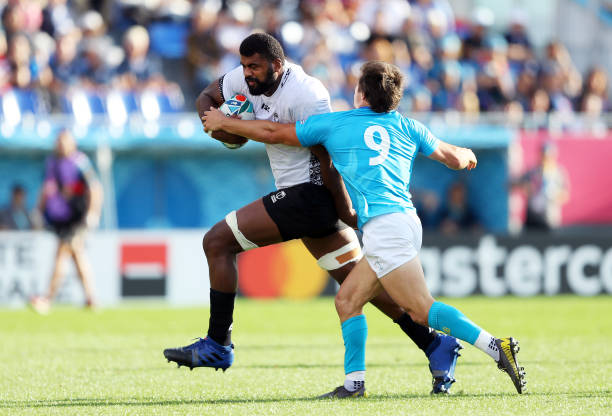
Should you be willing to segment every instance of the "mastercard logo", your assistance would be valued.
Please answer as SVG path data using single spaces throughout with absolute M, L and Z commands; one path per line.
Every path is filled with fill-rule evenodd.
M 242 253 L 238 256 L 239 286 L 241 293 L 248 297 L 265 298 L 285 297 L 296 299 L 303 299 L 318 296 L 326 287 L 328 280 L 328 273 L 318 266 L 315 259 L 298 239 L 283 243 L 259 248 Z

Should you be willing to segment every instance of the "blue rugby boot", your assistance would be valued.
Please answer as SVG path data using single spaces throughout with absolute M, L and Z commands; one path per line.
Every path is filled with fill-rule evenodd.
M 207 336 L 205 339 L 198 338 L 196 342 L 190 345 L 183 347 L 165 349 L 163 353 L 168 362 L 173 361 L 177 363 L 178 367 L 187 366 L 192 370 L 196 367 L 211 367 L 217 370 L 220 368 L 224 371 L 232 365 L 234 358 L 234 345 L 222 346 Z
M 429 366 L 432 376 L 432 389 L 431 394 L 448 394 L 451 386 L 456 381 L 454 375 L 457 359 L 460 355 L 459 350 L 463 348 L 457 339 L 451 336 L 442 334 L 438 334 L 438 336 L 427 349 L 426 354 L 429 360 Z

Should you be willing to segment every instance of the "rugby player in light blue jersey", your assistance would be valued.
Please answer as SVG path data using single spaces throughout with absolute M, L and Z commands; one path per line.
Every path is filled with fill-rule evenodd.
M 217 110 L 211 109 L 203 118 L 206 128 L 214 131 L 219 129 L 266 143 L 281 143 L 298 146 L 310 146 L 321 144 L 327 149 L 336 168 L 342 176 L 358 216 L 358 226 L 363 232 L 364 257 L 351 272 L 340 288 L 335 300 L 342 327 L 345 349 L 345 384 L 320 397 L 353 397 L 365 395 L 365 348 L 367 328 L 362 306 L 384 288 L 398 305 L 407 311 L 415 322 L 428 326 L 468 342 L 492 357 L 501 369 L 509 375 L 518 393 L 522 393 L 526 382 L 524 369 L 517 364 L 518 342 L 513 338 L 496 338 L 476 325 L 454 307 L 434 300 L 427 287 L 418 254 L 421 247 L 422 227 L 411 201 L 409 185 L 413 163 L 418 151 L 452 169 L 473 169 L 477 163 L 474 153 L 469 149 L 454 146 L 437 139 L 421 123 L 404 117 L 396 111 L 403 91 L 403 78 L 397 66 L 374 60 L 363 65 L 361 75 L 355 91 L 355 110 L 317 115 L 293 124 L 282 124 L 265 121 L 243 121 L 226 117 Z

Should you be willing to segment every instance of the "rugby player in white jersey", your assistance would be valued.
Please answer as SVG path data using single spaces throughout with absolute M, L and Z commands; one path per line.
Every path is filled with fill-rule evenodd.
M 210 315 L 207 336 L 188 346 L 163 350 L 167 360 L 189 367 L 209 367 L 226 369 L 232 364 L 234 356 L 231 334 L 237 283 L 236 255 L 240 252 L 293 239 L 300 239 L 322 267 L 340 284 L 362 257 L 357 235 L 341 219 L 354 226 L 356 219 L 341 178 L 334 168 L 324 147 L 303 148 L 274 144 L 266 147 L 277 190 L 229 214 L 206 233 L 203 240 L 203 247 L 209 268 L 210 290 Z M 227 99 L 238 93 L 246 96 L 252 102 L 256 119 L 284 123 L 294 123 L 313 115 L 331 112 L 329 93 L 320 81 L 306 74 L 300 66 L 286 61 L 282 47 L 274 37 L 264 33 L 256 33 L 244 39 L 240 46 L 241 65 L 209 85 L 198 97 L 196 104 L 200 117 L 212 106 L 217 108 Z M 433 378 L 433 393 L 447 393 L 454 380 L 454 370 L 461 346 L 456 339 L 415 323 L 386 293 L 382 292 L 370 301 L 397 324 L 426 353 Z M 213 134 L 214 138 L 231 143 L 243 143 L 246 139 L 219 131 Z

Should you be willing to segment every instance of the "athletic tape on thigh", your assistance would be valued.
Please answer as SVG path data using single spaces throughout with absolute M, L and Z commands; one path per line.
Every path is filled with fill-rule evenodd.
M 357 241 L 353 241 L 334 251 L 326 254 L 319 258 L 317 262 L 320 267 L 328 271 L 337 269 L 352 261 L 357 261 L 361 259 L 363 255 L 358 242 Z
M 237 220 L 236 211 L 232 211 L 226 215 L 225 220 L 231 230 L 237 241 L 240 245 L 244 251 L 245 251 L 259 247 L 256 244 L 247 239 L 239 229 L 238 227 Z

